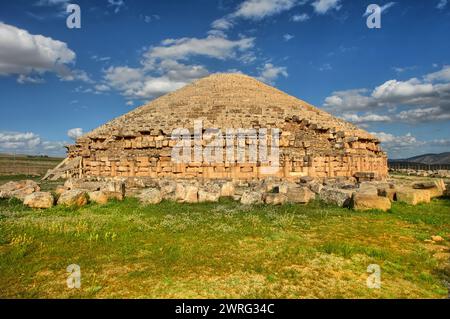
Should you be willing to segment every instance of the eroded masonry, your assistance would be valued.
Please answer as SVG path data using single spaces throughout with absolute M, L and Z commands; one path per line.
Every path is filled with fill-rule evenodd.
M 387 157 L 380 147 L 380 142 L 372 135 L 305 102 L 247 76 L 236 74 L 215 74 L 159 98 L 124 115 L 113 120 L 78 139 L 75 144 L 68 147 L 68 162 L 77 163 L 70 171 L 71 177 L 138 177 L 196 179 L 224 179 L 237 180 L 260 179 L 270 176 L 291 180 L 306 176 L 321 178 L 334 177 L 355 177 L 359 174 L 368 175 L 378 179 L 384 179 L 387 174 Z M 263 168 L 273 164 L 256 161 L 231 161 L 215 162 L 192 160 L 182 164 L 173 160 L 172 149 L 179 142 L 171 136 L 176 128 L 188 128 L 192 136 L 192 147 L 194 147 L 194 123 L 197 119 L 202 121 L 203 129 L 216 128 L 224 132 L 228 129 L 279 129 L 279 169 L 269 172 Z M 225 136 L 223 136 L 223 154 L 227 153 Z M 206 148 L 210 140 L 205 139 L 199 142 Z M 246 146 L 256 142 L 249 139 Z M 268 143 L 270 148 L 271 139 L 268 135 Z

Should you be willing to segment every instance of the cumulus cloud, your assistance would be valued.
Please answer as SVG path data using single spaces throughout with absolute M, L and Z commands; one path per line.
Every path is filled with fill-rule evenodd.
M 17 75 L 19 83 L 41 83 L 45 82 L 42 78 L 43 74 L 48 72 L 57 74 L 60 79 L 66 81 L 82 81 L 92 83 L 92 81 L 86 72 L 79 70 L 72 70 L 69 66 L 75 63 L 76 56 L 75 52 L 68 48 L 66 43 L 41 35 L 32 35 L 28 31 L 0 22 L 0 76 Z
M 318 14 L 322 15 L 327 13 L 333 10 L 337 10 L 336 11 L 340 10 L 342 6 L 340 2 L 342 1 L 340 0 L 316 0 L 311 4 L 313 7 L 315 12 Z
M 69 129 L 67 133 L 68 137 L 74 140 L 75 140 L 82 136 L 83 134 L 83 129 L 81 128 L 71 128 L 73 129 Z
M 398 107 L 399 113 L 389 115 L 391 119 L 404 122 L 444 121 L 450 119 L 450 70 L 449 66 L 445 66 L 439 71 L 425 75 L 421 78 L 412 78 L 405 81 L 394 80 L 389 80 L 376 87 L 371 91 L 367 89 L 357 89 L 333 92 L 332 95 L 326 98 L 324 104 L 325 108 L 335 114 L 342 114 L 350 119 L 354 119 L 358 120 L 365 117 L 369 113 L 373 113 L 376 109 L 380 112 L 390 112 Z M 379 115 L 379 121 L 385 121 L 383 115 Z M 359 112 L 366 112 L 366 114 L 357 114 Z M 358 118 L 354 117 L 354 113 L 358 115 Z
M 156 59 L 186 59 L 191 56 L 204 56 L 219 59 L 224 59 L 236 57 L 236 53 L 248 50 L 254 46 L 254 38 L 244 38 L 236 40 L 231 40 L 218 36 L 210 35 L 205 38 L 191 38 L 169 39 L 163 40 L 160 46 L 151 47 L 145 55 L 145 58 L 152 63 Z
M 340 91 L 333 92 L 333 94 L 325 99 L 324 107 L 332 111 L 355 111 L 364 110 L 371 106 L 373 103 L 370 97 L 366 96 L 365 93 L 369 90 L 365 89 L 354 89 L 350 90 Z
M 39 135 L 31 132 L 0 132 L 0 152 L 10 153 L 31 154 L 45 154 L 52 155 L 56 154 L 60 155 L 64 154 L 64 148 L 65 142 L 57 141 L 46 141 L 41 139 Z
M 209 73 L 206 68 L 200 65 L 186 65 L 173 60 L 164 60 L 155 68 L 150 69 L 140 68 L 132 68 L 124 66 L 115 67 L 111 67 L 106 70 L 104 77 L 109 86 L 119 91 L 126 97 L 130 99 L 137 99 L 142 100 L 154 98 L 180 88 L 194 80 L 205 76 Z M 162 76 L 155 76 L 151 74 L 156 72 Z
M 288 75 L 286 67 L 274 66 L 274 65 L 270 63 L 266 63 L 260 70 L 260 74 L 257 78 L 262 81 L 266 83 L 271 84 L 280 76 L 287 77 Z
M 29 74 L 33 72 L 43 73 L 44 72 L 51 72 L 60 73 L 65 69 L 67 64 L 74 62 L 76 55 L 73 51 L 69 49 L 66 43 L 47 37 L 40 35 L 31 35 L 28 31 L 0 22 L 0 75 L 21 74 Z
M 117 90 L 129 100 L 148 100 L 178 89 L 195 80 L 210 74 L 205 66 L 188 62 L 193 57 L 203 57 L 220 60 L 234 59 L 246 63 L 252 60 L 253 55 L 250 51 L 254 46 L 254 38 L 242 38 L 233 40 L 217 35 L 210 35 L 204 38 L 191 38 L 169 39 L 163 40 L 159 45 L 151 47 L 144 53 L 139 67 L 119 66 L 112 66 L 105 70 L 102 86 Z
M 421 83 L 418 79 L 414 78 L 407 81 L 390 80 L 375 88 L 372 93 L 372 97 L 379 100 L 386 102 L 398 103 L 406 99 L 412 99 L 429 95 L 433 93 L 434 89 L 432 84 L 428 83 Z

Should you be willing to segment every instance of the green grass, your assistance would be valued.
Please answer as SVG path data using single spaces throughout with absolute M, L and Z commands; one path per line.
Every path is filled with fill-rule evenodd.
M 28 209 L 16 200 L 0 200 L 0 297 L 7 298 L 272 298 L 447 298 L 448 292 L 445 281 L 450 281 L 449 266 L 450 200 L 434 200 L 429 204 L 414 207 L 396 203 L 390 212 L 358 212 L 314 202 L 306 206 L 296 205 L 246 207 L 229 200 L 211 204 L 182 204 L 164 202 L 159 205 L 142 206 L 133 198 L 120 202 L 111 202 L 103 206 L 91 204 L 78 210 L 60 207 L 40 211 Z M 371 263 L 381 266 L 382 289 L 367 289 L 367 268 Z M 81 268 L 81 289 L 68 289 L 66 267 L 71 264 L 78 264 Z M 425 242 L 433 235 L 440 235 L 447 240 L 440 243 Z

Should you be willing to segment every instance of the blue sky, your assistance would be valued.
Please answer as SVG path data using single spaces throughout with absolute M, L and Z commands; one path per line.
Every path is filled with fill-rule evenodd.
M 419 1 L 289 0 L 225 0 L 155 1 L 121 0 L 73 1 L 81 7 L 81 29 L 69 29 L 66 25 L 68 0 L 31 0 L 25 1 L 1 1 L 0 15 L 0 152 L 59 155 L 64 155 L 64 144 L 73 142 L 74 138 L 144 103 L 202 77 L 214 72 L 242 72 L 248 74 L 356 124 L 377 135 L 392 158 L 400 158 L 430 152 L 450 151 L 450 43 L 448 36 L 450 29 L 450 1 L 440 0 Z M 366 24 L 365 8 L 374 2 L 382 8 L 381 29 L 369 29 Z

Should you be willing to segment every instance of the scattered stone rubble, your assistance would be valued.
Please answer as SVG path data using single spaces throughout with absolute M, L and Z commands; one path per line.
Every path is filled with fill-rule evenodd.
M 31 180 L 24 180 L 22 181 L 18 181 L 16 182 L 12 181 L 0 186 L 0 198 L 16 198 L 23 201 L 27 195 L 40 191 L 39 185 L 35 182 Z
M 63 186 L 58 186 L 55 192 L 41 192 L 38 184 L 31 181 L 10 182 L 0 187 L 0 193 L 3 198 L 15 197 L 23 200 L 25 205 L 34 208 L 50 208 L 55 204 L 73 206 L 82 206 L 90 202 L 105 204 L 111 200 L 123 200 L 125 196 L 136 197 L 144 204 L 149 205 L 157 204 L 164 200 L 174 201 L 182 203 L 217 202 L 220 198 L 227 197 L 238 201 L 244 205 L 258 205 L 305 204 L 315 199 L 334 205 L 351 208 L 355 210 L 365 210 L 376 209 L 386 211 L 390 209 L 393 201 L 403 202 L 410 205 L 430 202 L 432 198 L 444 196 L 448 196 L 448 187 L 441 178 L 427 181 L 403 181 L 399 180 L 377 181 L 373 180 L 360 182 L 356 180 L 342 179 L 315 179 L 308 177 L 299 178 L 296 182 L 273 178 L 262 180 L 240 181 L 219 180 L 165 179 L 158 180 L 127 177 L 129 178 L 93 178 L 85 180 L 68 179 Z

